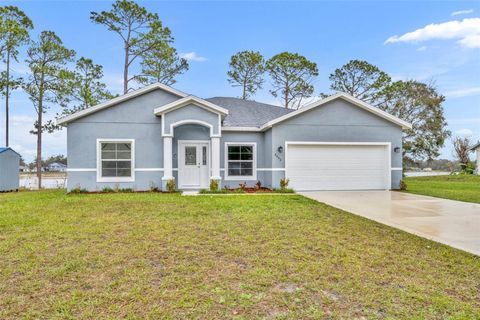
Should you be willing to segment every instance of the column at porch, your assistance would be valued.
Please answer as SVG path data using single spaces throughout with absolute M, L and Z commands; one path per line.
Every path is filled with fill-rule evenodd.
M 173 179 L 174 179 L 173 174 L 172 158 L 173 152 L 172 153 L 173 137 L 171 136 L 164 136 L 163 139 L 163 156 L 164 170 L 164 174 L 162 178 L 162 189 L 165 189 L 167 181 Z
M 212 166 L 211 171 L 211 178 L 209 179 L 216 180 L 221 180 L 220 169 L 220 137 L 211 137 L 212 156 L 212 160 L 211 162 Z

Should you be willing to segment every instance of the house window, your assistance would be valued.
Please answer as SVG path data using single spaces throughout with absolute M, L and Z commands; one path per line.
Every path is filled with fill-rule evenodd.
M 235 143 L 227 143 L 225 148 L 226 152 L 226 174 L 225 176 L 227 180 L 233 180 L 237 179 L 242 180 L 256 180 L 256 144 L 252 143 L 243 143 L 239 144 Z
M 133 140 L 116 140 L 110 141 L 104 140 L 98 142 L 98 167 L 97 174 L 98 178 L 97 180 L 105 182 L 122 182 L 133 181 L 134 163 L 134 144 Z

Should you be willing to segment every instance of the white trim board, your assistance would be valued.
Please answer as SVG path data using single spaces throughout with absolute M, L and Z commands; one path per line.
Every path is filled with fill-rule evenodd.
M 387 181 L 386 185 L 388 186 L 387 190 L 391 189 L 391 185 L 392 181 L 391 176 L 391 142 L 323 142 L 301 141 L 285 141 L 285 178 L 289 179 L 288 172 L 286 169 L 288 166 L 288 145 L 317 145 L 321 146 L 324 145 L 328 146 L 328 145 L 332 146 L 336 145 L 343 146 L 350 146 L 348 145 L 357 146 L 384 146 L 388 149 L 386 150 L 387 154 L 387 165 L 386 172 L 388 172 L 386 177 Z
M 163 114 L 167 113 L 186 106 L 192 104 L 199 107 L 218 114 L 224 115 L 228 115 L 228 110 L 221 107 L 212 103 L 197 97 L 190 95 L 177 100 L 165 105 L 154 109 L 154 114 L 158 116 L 163 116 Z
M 356 106 L 361 108 L 376 115 L 400 126 L 404 129 L 411 129 L 413 125 L 392 115 L 378 108 L 372 106 L 356 98 L 345 93 L 338 93 L 324 99 L 314 102 L 306 106 L 285 115 L 272 120 L 261 126 L 260 130 L 264 131 L 270 128 L 274 125 L 296 116 L 300 114 L 315 108 L 319 107 L 337 99 L 342 99 L 351 103 Z
M 241 180 L 257 180 L 257 143 L 255 142 L 235 142 L 231 141 L 233 142 L 224 142 L 224 165 L 225 167 L 223 171 L 224 171 L 224 180 L 226 181 Z M 229 145 L 238 146 L 243 146 L 241 145 L 249 146 L 253 146 L 253 175 L 251 176 L 230 176 L 229 177 L 227 167 L 228 169 L 228 146 L 231 146 Z
M 91 107 L 61 118 L 56 121 L 58 125 L 62 125 L 72 121 L 104 109 L 146 93 L 159 89 L 167 92 L 173 94 L 182 98 L 188 96 L 187 94 L 181 91 L 175 89 L 169 86 L 159 83 L 154 83 L 154 84 L 146 86 L 142 88 L 132 91 L 120 96 L 100 104 Z
M 96 153 L 97 157 L 96 161 L 97 165 L 96 174 L 96 182 L 118 182 L 116 183 L 125 182 L 134 182 L 135 180 L 135 139 L 116 139 L 104 138 L 96 139 Z M 109 143 L 109 142 L 113 143 L 126 142 L 131 143 L 131 159 L 130 157 L 131 165 L 131 177 L 101 177 L 101 160 L 102 162 L 101 153 L 101 143 Z

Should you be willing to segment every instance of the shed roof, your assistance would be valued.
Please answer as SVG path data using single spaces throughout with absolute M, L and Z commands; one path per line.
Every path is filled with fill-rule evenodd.
M 0 147 L 0 154 L 9 150 L 10 150 L 19 156 L 20 156 L 20 154 L 11 148 L 9 147 Z

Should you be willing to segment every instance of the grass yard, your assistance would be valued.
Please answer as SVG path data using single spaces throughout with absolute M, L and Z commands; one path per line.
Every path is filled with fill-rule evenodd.
M 446 176 L 416 177 L 404 178 L 407 185 L 407 192 L 424 195 L 469 202 L 480 203 L 480 176 L 476 175 L 450 175 Z
M 263 319 L 480 319 L 480 258 L 391 228 L 313 201 L 299 195 L 215 196 L 184 197 L 177 194 L 93 194 L 65 195 L 62 190 L 0 194 L 0 319 L 115 319 L 119 318 L 138 319 L 193 319 Z

